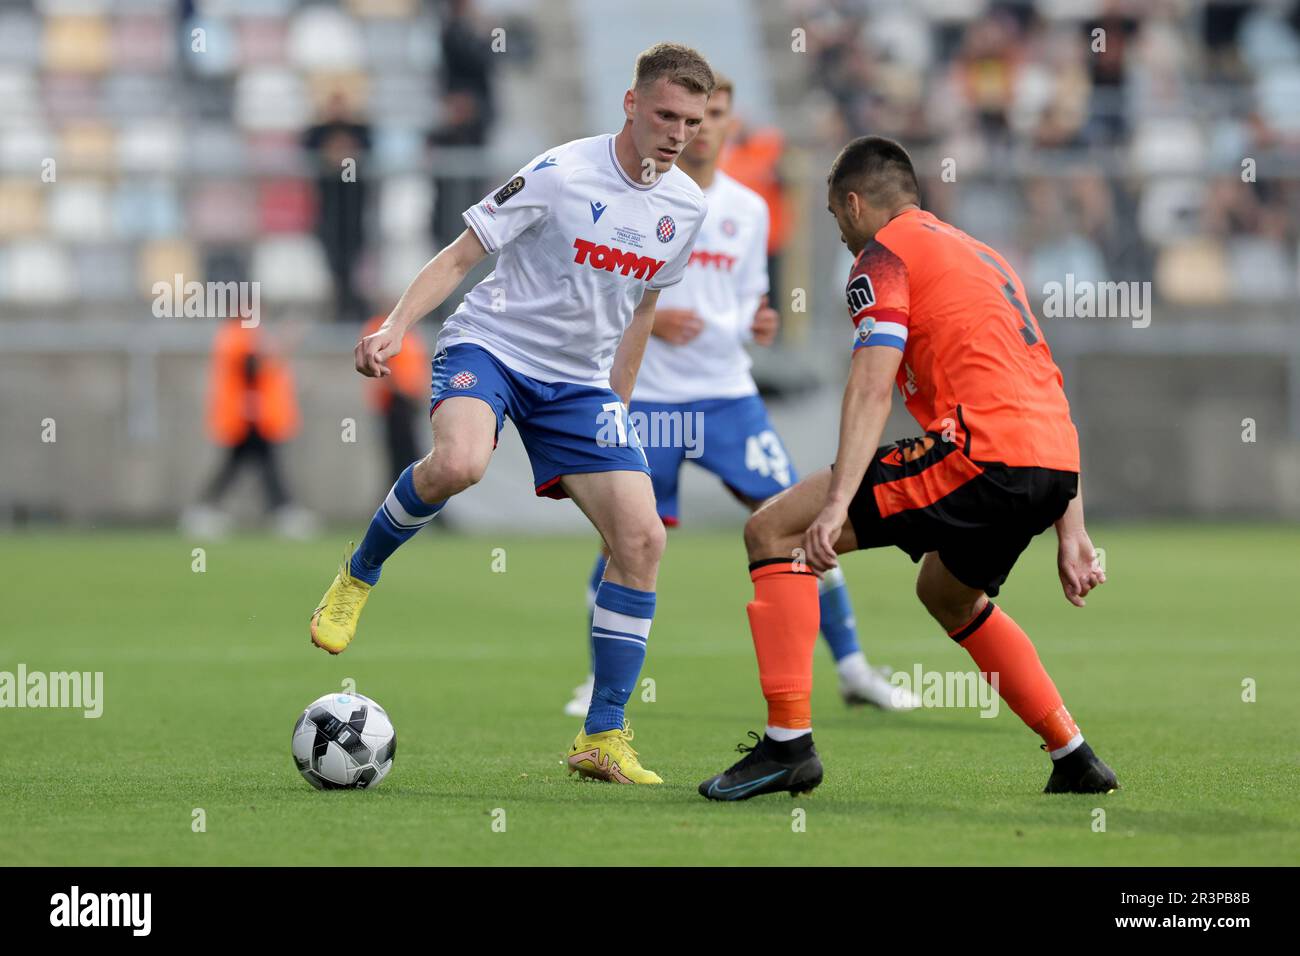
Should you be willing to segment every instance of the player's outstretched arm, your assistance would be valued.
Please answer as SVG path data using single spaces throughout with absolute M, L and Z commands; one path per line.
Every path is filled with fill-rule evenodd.
M 891 409 L 893 382 L 902 359 L 902 351 L 889 346 L 862 347 L 855 350 L 842 402 L 839 441 L 832 479 L 824 508 L 805 533 L 804 548 L 810 567 L 819 572 L 838 565 L 834 546 L 847 519 L 849 505 L 862 482 L 872 457 L 878 446 Z
M 610 386 L 626 405 L 630 404 L 632 392 L 648 340 L 655 323 L 656 306 L 659 295 L 659 290 L 647 290 L 634 312 L 632 320 L 625 331 L 615 355 L 610 374 Z
M 1083 607 L 1086 603 L 1084 598 L 1091 590 L 1106 582 L 1106 575 L 1099 565 L 1096 552 L 1085 528 L 1082 492 L 1082 480 L 1080 475 L 1078 492 L 1069 504 L 1065 513 L 1054 525 L 1058 536 L 1058 571 L 1065 596 L 1075 606 Z
M 399 353 L 404 334 L 410 326 L 441 304 L 457 287 L 472 268 L 486 256 L 486 250 L 472 230 L 466 229 L 455 241 L 443 249 L 424 266 L 407 288 L 386 320 L 376 332 L 361 339 L 354 351 L 356 371 L 371 377 L 383 377 L 391 374 L 385 360 Z

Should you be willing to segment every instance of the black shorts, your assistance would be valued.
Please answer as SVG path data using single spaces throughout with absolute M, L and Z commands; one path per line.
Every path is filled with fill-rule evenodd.
M 1013 467 L 998 462 L 974 461 L 967 457 L 970 437 L 960 432 L 955 441 L 945 441 L 940 433 L 928 432 L 923 436 L 879 448 L 847 510 L 860 550 L 895 545 L 917 562 L 928 552 L 937 552 L 943 564 L 961 583 L 996 597 L 1018 558 L 1033 538 L 1057 522 L 1078 492 L 1078 473 L 1037 467 Z

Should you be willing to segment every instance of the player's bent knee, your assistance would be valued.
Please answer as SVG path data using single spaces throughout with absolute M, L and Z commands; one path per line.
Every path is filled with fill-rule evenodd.
M 744 540 L 750 561 L 771 557 L 779 549 L 781 536 L 773 519 L 774 511 L 769 509 L 756 511 L 748 519 L 744 527 Z
M 454 445 L 446 445 L 426 457 L 417 468 L 415 478 L 417 494 L 429 501 L 440 500 L 465 490 L 477 483 L 486 471 L 488 458 L 466 453 L 458 454 Z
M 657 520 L 652 523 L 647 523 L 626 531 L 622 531 L 611 545 L 612 556 L 619 566 L 629 572 L 637 575 L 651 573 L 658 567 L 666 545 L 667 535 L 662 523 Z

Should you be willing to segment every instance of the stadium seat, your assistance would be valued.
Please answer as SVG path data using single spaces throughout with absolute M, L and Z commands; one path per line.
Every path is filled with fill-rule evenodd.
M 437 251 L 432 242 L 426 235 L 415 240 L 396 243 L 386 243 L 382 248 L 379 272 L 379 283 L 378 296 L 394 303 L 405 289 L 410 280 Z
M 1155 267 L 1155 291 L 1159 298 L 1173 304 L 1202 305 L 1217 305 L 1226 302 L 1230 287 L 1227 261 L 1222 245 L 1213 239 L 1196 238 L 1174 244 L 1160 250 Z
M 42 121 L 45 110 L 37 74 L 33 71 L 9 64 L 0 57 L 0 102 L 4 102 L 6 108 L 0 112 L 0 130 L 22 130 Z
M 250 279 L 261 283 L 262 295 L 265 299 L 317 303 L 324 301 L 331 291 L 332 285 L 322 248 L 313 236 L 288 234 L 261 240 L 254 245 L 250 265 Z
M 40 104 L 45 119 L 53 123 L 101 116 L 102 112 L 100 97 L 101 89 L 98 78 L 87 74 L 66 72 L 47 74 L 43 77 Z
M 103 240 L 111 235 L 111 218 L 108 192 L 100 180 L 84 179 L 61 179 L 55 188 L 49 189 L 47 199 L 47 223 L 53 236 L 67 240 Z
M 48 240 L 39 239 L 10 244 L 5 259 L 6 278 L 0 285 L 9 301 L 25 304 L 40 305 L 67 301 L 75 297 L 76 277 L 65 246 Z
M 157 282 L 172 282 L 175 275 L 181 275 L 184 282 L 206 280 L 201 271 L 198 253 L 190 241 L 182 237 L 145 242 L 139 249 L 136 272 L 137 290 L 140 295 L 150 298 L 154 296 L 153 285 Z
M 234 177 L 245 173 L 248 165 L 248 151 L 245 141 L 238 131 L 225 122 L 209 121 L 190 125 L 187 130 L 185 167 L 196 174 L 217 174 Z
M 62 162 L 64 169 L 71 171 L 102 172 L 114 168 L 116 154 L 116 130 L 109 124 L 96 120 L 87 120 L 65 124 L 60 132 L 58 156 Z
M 51 71 L 86 73 L 101 73 L 109 66 L 111 53 L 109 25 L 104 18 L 94 15 L 54 16 L 47 19 L 43 37 L 44 66 Z
M 50 131 L 42 125 L 36 124 L 31 126 L 17 125 L 0 128 L 0 168 L 16 175 L 31 177 L 33 170 L 41 170 L 46 159 L 55 159 L 54 142 Z M 53 169 L 57 175 L 58 169 L 57 162 Z
M 300 130 L 310 123 L 311 113 L 301 77 L 294 71 L 284 68 L 259 68 L 242 71 L 238 76 L 235 87 L 234 118 L 240 126 L 254 130 Z
M 408 175 L 399 177 L 391 177 L 383 181 L 380 192 L 378 221 L 381 236 L 386 240 L 414 240 L 424 235 L 429 226 L 433 196 L 432 183 L 427 177 Z
M 133 300 L 137 294 L 133 273 L 132 252 L 129 247 L 118 243 L 73 246 L 71 251 L 77 282 L 77 294 L 81 299 L 97 303 L 121 303 Z
M 174 96 L 175 84 L 173 79 L 161 73 L 147 72 L 126 73 L 116 72 L 102 81 L 101 116 L 116 120 L 146 120 L 159 117 L 160 112 L 157 104 L 167 101 Z
M 379 175 L 398 174 L 415 169 L 421 169 L 425 161 L 426 149 L 425 133 L 420 127 L 410 126 L 384 125 L 373 129 L 370 159 L 372 173 Z
M 1205 138 L 1195 122 L 1180 118 L 1149 118 L 1142 121 L 1135 130 L 1131 150 L 1131 158 L 1136 169 L 1143 175 L 1156 176 L 1170 173 L 1198 171 L 1206 148 Z
M 1140 195 L 1137 219 L 1142 237 L 1155 246 L 1181 241 L 1197 231 L 1201 212 L 1206 202 L 1206 182 L 1202 179 L 1187 177 L 1168 177 L 1156 176 L 1147 180 Z
M 126 180 L 118 185 L 113 198 L 114 231 L 121 236 L 133 239 L 152 239 L 178 235 L 186 231 L 186 226 L 176 193 L 176 185 L 169 180 L 151 178 Z
M 26 10 L 18 9 L 0 9 L 0 62 L 11 68 L 22 67 L 32 69 L 39 66 L 41 53 L 41 24 L 33 14 Z
M 27 178 L 0 179 L 0 208 L 5 212 L 0 217 L 0 239 L 36 234 L 45 227 L 44 195 L 41 184 Z
M 1287 248 L 1282 242 L 1265 236 L 1234 236 L 1227 244 L 1227 267 L 1232 280 L 1231 293 L 1234 299 L 1252 303 L 1263 303 L 1287 300 L 1295 295 L 1295 270 Z
M 182 30 L 181 42 L 182 59 L 188 69 L 200 77 L 218 77 L 227 75 L 238 67 L 240 54 L 238 33 L 228 21 L 212 17 L 196 17 L 187 20 Z
M 170 68 L 175 61 L 177 49 L 175 39 L 176 35 L 169 16 L 160 13 L 156 15 L 142 14 L 120 16 L 114 19 L 111 29 L 111 55 L 115 68 L 155 72 L 161 72 Z
M 287 56 L 288 26 L 284 21 L 274 18 L 261 17 L 240 20 L 237 26 L 241 70 L 254 67 L 283 65 Z
M 122 127 L 117 145 L 118 163 L 124 172 L 171 173 L 178 169 L 184 153 L 184 132 L 179 123 L 168 119 L 154 119 L 133 122 Z
M 234 179 L 199 183 L 189 194 L 187 205 L 187 219 L 190 224 L 190 231 L 194 238 L 205 241 L 239 242 L 252 240 L 257 234 L 257 192 L 251 184 Z
M 278 178 L 265 180 L 258 186 L 258 230 L 262 233 L 296 233 L 309 231 L 315 222 L 316 208 L 314 192 L 311 184 L 303 179 Z
M 294 16 L 290 25 L 287 47 L 289 62 L 302 70 L 347 70 L 360 68 L 364 63 L 364 48 L 351 17 L 342 11 L 321 5 L 315 5 L 303 9 Z

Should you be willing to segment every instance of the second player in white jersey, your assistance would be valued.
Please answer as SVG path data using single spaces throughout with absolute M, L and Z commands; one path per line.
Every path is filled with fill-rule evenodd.
M 513 370 L 544 382 L 561 381 L 607 387 L 614 355 L 634 309 L 646 290 L 661 290 L 680 282 L 707 208 L 701 188 L 675 166 L 646 183 L 631 179 L 616 160 L 613 134 L 571 141 L 534 158 L 502 187 L 465 211 L 464 218 L 488 253 L 500 252 L 494 271 L 474 287 L 445 324 L 438 341 L 439 350 L 460 343 L 478 344 Z
M 719 170 L 704 193 L 709 210 L 695 243 L 682 281 L 660 294 L 659 310 L 686 309 L 695 312 L 704 326 L 692 341 L 680 346 L 656 337 L 648 342 L 633 396 L 636 401 L 675 403 L 718 398 L 737 398 L 757 393 L 745 344 L 753 340 L 752 322 L 758 307 L 769 290 L 767 263 L 769 211 L 760 195 Z

